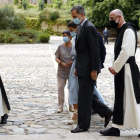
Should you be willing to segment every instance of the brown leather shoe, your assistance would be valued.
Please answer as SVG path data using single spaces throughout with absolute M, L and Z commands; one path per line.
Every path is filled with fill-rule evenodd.
M 106 127 L 109 123 L 113 114 L 113 112 L 111 112 L 105 116 L 105 123 L 104 127 Z

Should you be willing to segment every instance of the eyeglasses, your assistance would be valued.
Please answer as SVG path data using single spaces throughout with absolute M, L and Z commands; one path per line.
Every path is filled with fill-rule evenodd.
M 115 19 L 114 17 L 109 18 L 109 21 L 112 21 L 117 19 L 118 17 L 117 15 Z

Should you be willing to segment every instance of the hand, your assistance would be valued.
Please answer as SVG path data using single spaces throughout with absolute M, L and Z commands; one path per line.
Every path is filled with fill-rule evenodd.
M 117 75 L 117 74 L 113 67 L 109 67 L 108 69 L 113 75 Z
M 98 79 L 97 78 L 97 71 L 92 71 L 91 74 L 91 78 L 94 80 Z
M 74 72 L 75 77 L 78 77 L 76 70 Z
M 67 62 L 68 65 L 70 66 L 74 63 L 71 61 Z
M 63 62 L 61 62 L 61 65 L 65 68 L 69 67 L 68 66 L 68 64 Z

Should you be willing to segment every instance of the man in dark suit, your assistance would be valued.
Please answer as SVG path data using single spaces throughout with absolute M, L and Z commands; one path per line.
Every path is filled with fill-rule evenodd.
M 104 32 L 103 30 L 104 40 L 104 44 L 107 42 L 108 45 L 108 41 L 109 31 L 106 26 Z
M 83 7 L 78 5 L 79 6 L 74 6 L 71 11 L 71 14 L 73 18 L 74 23 L 79 25 L 77 32 L 77 35 L 75 45 L 76 50 L 77 54 L 75 70 L 75 75 L 78 76 L 79 85 L 78 102 L 78 123 L 77 127 L 73 130 L 70 131 L 73 133 L 83 132 L 88 130 L 90 126 L 91 114 L 91 106 L 101 117 L 105 117 L 105 127 L 107 126 L 110 120 L 112 114 L 112 110 L 98 100 L 97 96 L 93 94 L 94 87 L 95 81 L 97 78 L 97 71 L 99 71 L 99 70 L 100 48 L 98 36 L 96 29 L 92 23 L 88 21 L 85 15 L 85 12 Z

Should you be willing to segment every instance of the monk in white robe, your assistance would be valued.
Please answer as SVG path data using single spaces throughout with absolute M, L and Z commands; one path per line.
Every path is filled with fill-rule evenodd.
M 115 74 L 115 102 L 114 107 L 113 122 L 112 127 L 106 130 L 104 130 L 100 131 L 101 134 L 105 136 L 120 136 L 120 130 L 118 129 L 124 129 L 132 127 L 139 128 L 140 128 L 140 94 L 139 75 L 139 71 L 135 61 L 135 56 L 137 45 L 137 34 L 135 29 L 133 25 L 125 22 L 122 11 L 118 10 L 120 9 L 114 9 L 110 14 L 110 21 L 111 25 L 115 28 L 118 28 L 118 33 L 117 38 L 115 44 L 114 56 L 114 60 L 111 67 L 110 66 L 109 70 L 114 76 Z
M 7 113 L 9 113 L 10 109 L 9 101 L 8 100 L 5 90 L 1 77 L 0 78 L 0 110 L 1 122 L 0 123 L 2 124 L 6 124 L 7 122 L 8 117 Z

